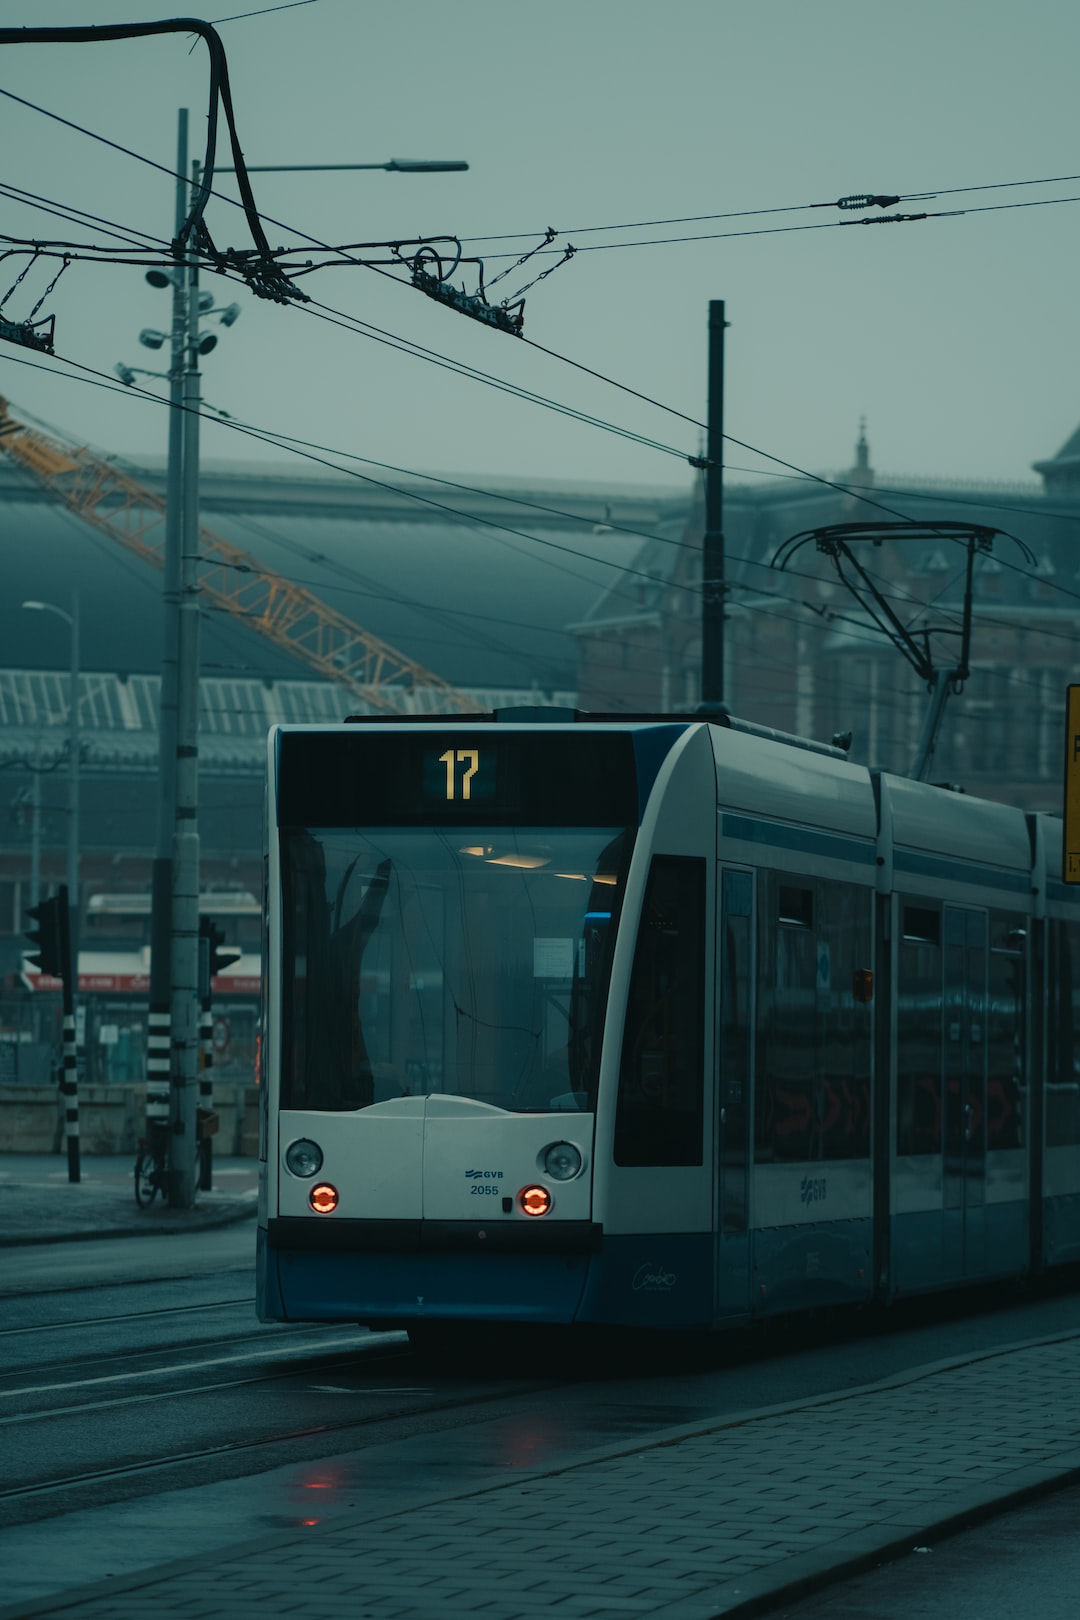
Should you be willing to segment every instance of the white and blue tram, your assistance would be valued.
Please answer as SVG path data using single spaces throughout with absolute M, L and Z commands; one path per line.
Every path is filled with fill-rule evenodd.
M 1080 896 L 1061 882 L 1059 822 L 853 765 L 838 753 L 742 725 L 694 718 L 609 719 L 558 711 L 506 711 L 492 715 L 277 728 L 270 735 L 265 1034 L 258 1308 L 263 1320 L 345 1320 L 414 1330 L 467 1321 L 707 1328 L 828 1304 L 878 1301 L 1030 1273 L 1080 1259 L 1080 1055 L 1073 1036 L 1080 990 Z

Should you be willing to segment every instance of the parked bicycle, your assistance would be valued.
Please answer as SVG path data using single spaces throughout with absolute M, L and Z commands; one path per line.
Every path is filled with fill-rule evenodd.
M 164 1202 L 168 1202 L 168 1133 L 165 1127 L 150 1125 L 147 1138 L 140 1138 L 134 1172 L 136 1204 L 142 1207 L 149 1207 L 159 1190 Z
M 169 1160 L 168 1153 L 169 1133 L 166 1127 L 159 1125 L 149 1125 L 147 1138 L 139 1138 L 134 1174 L 136 1204 L 143 1208 L 150 1207 L 158 1191 L 166 1204 L 169 1199 Z M 210 1153 L 210 1135 L 217 1129 L 217 1116 L 201 1109 L 198 1113 L 196 1146 L 195 1187 L 205 1188 L 208 1181 L 207 1173 Z

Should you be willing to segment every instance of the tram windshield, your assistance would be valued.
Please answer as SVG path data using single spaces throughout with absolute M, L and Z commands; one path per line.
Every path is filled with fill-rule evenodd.
M 471 827 L 460 825 L 282 830 L 284 941 L 281 1104 L 285 1109 L 354 1110 L 402 1096 L 452 1094 L 516 1112 L 592 1109 L 612 952 L 632 834 L 618 827 Z

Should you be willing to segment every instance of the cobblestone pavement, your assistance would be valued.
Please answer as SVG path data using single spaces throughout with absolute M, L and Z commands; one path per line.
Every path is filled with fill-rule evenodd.
M 422 1506 L 281 1535 L 0 1613 L 0 1620 L 46 1615 L 83 1620 L 191 1620 L 228 1615 L 233 1620 L 342 1615 L 351 1620 L 433 1620 L 437 1616 L 524 1620 L 551 1613 L 569 1620 L 622 1620 L 641 1615 L 687 1620 L 760 1612 L 785 1596 L 911 1548 L 999 1508 L 1080 1475 L 1080 1328 L 1075 1336 L 1041 1340 L 913 1370 L 874 1386 L 663 1432 L 644 1445 L 613 1447 L 557 1471 L 538 1471 L 480 1492 L 431 1500 Z

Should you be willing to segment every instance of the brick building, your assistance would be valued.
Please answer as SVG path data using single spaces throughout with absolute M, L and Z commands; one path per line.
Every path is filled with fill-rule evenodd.
M 796 552 L 784 572 L 772 565 L 783 542 L 813 527 L 857 521 L 967 522 L 1004 530 L 975 564 L 970 679 L 946 706 L 931 776 L 988 797 L 1044 809 L 1060 808 L 1065 687 L 1080 671 L 1076 608 L 1080 593 L 1080 429 L 1055 457 L 1035 464 L 1041 483 L 1021 484 L 883 478 L 873 472 L 865 432 L 860 434 L 853 466 L 823 482 L 794 478 L 725 487 L 725 700 L 732 712 L 762 724 L 826 740 L 851 731 L 851 758 L 905 773 L 913 764 L 928 699 L 926 686 L 895 647 L 871 623 L 836 575 L 831 562 L 810 543 Z M 642 544 L 629 569 L 572 628 L 579 642 L 578 700 L 582 708 L 691 710 L 700 699 L 701 581 L 704 493 L 699 482 L 684 526 L 668 525 Z M 959 650 L 966 551 L 954 539 L 934 537 L 861 546 L 858 554 L 913 635 L 926 638 L 935 667 L 950 667 Z

